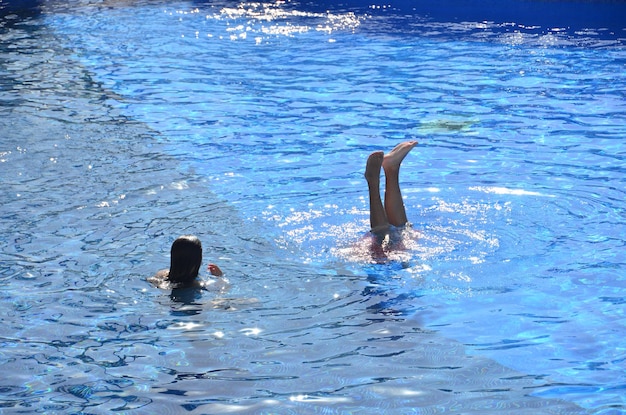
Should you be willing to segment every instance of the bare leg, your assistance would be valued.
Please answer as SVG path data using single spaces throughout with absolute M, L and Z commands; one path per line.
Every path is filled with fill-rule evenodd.
M 383 163 L 384 155 L 383 151 L 375 151 L 368 158 L 366 166 L 365 177 L 368 183 L 370 208 L 370 218 L 371 230 L 374 232 L 388 228 L 389 224 L 385 210 L 380 195 L 380 177 L 381 167 Z
M 385 200 L 385 210 L 388 223 L 395 226 L 403 226 L 408 222 L 399 183 L 399 171 L 401 163 L 407 154 L 418 144 L 417 141 L 407 141 L 397 145 L 392 151 L 385 155 L 382 164 L 385 174 L 386 179 Z

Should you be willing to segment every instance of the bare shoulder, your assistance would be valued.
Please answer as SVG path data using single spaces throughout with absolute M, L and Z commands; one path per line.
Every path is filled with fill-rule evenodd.
M 166 269 L 158 271 L 154 276 L 147 278 L 148 283 L 149 282 L 156 287 L 161 288 L 166 288 L 163 286 L 169 285 L 169 280 L 168 282 L 167 278 L 169 275 L 169 270 L 167 269 Z

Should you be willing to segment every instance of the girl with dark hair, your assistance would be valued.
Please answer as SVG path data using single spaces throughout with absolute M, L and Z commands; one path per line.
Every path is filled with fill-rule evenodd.
M 159 271 L 156 275 L 147 280 L 159 288 L 182 288 L 193 287 L 204 288 L 207 284 L 198 279 L 199 272 L 202 261 L 202 246 L 200 241 L 195 235 L 182 235 L 173 242 L 171 249 L 171 259 L 170 268 Z M 213 276 L 222 277 L 223 273 L 217 265 L 213 264 L 208 264 L 208 270 Z

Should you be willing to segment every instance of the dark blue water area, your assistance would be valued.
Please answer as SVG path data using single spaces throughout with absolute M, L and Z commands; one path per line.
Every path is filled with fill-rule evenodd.
M 28 373 L 5 384 L 6 404 L 66 408 L 151 411 L 158 405 L 171 412 L 209 413 L 237 409 L 245 412 L 332 413 L 461 409 L 468 413 L 499 412 L 515 407 L 519 413 L 624 413 L 624 267 L 626 79 L 624 39 L 604 16 L 617 15 L 624 4 L 591 2 L 508 2 L 511 7 L 462 8 L 467 4 L 399 3 L 384 5 L 207 2 L 86 4 L 75 5 L 43 3 L 35 20 L 10 18 L 3 28 L 3 137 L 9 137 L 1 154 L 5 192 L 3 240 L 3 277 L 10 330 L 3 332 L 3 366 Z M 368 206 L 363 170 L 369 152 L 389 149 L 406 138 L 421 142 L 404 161 L 400 178 L 413 231 L 407 231 L 405 249 L 392 252 L 388 264 L 375 264 L 361 240 L 368 228 Z M 208 256 L 225 267 L 233 287 L 226 294 L 182 292 L 160 294 L 142 281 L 142 276 L 167 264 L 167 249 L 174 235 L 200 230 Z M 49 295 L 21 292 L 20 280 L 34 284 Z M 586 8 L 593 25 L 582 27 L 578 12 Z M 80 183 L 84 191 L 68 190 L 67 183 Z
M 564 0 L 552 1 L 530 0 L 508 1 L 486 0 L 451 0 L 444 3 L 426 0 L 396 0 L 385 2 L 346 1 L 330 1 L 300 2 L 304 8 L 317 11 L 336 10 L 366 11 L 372 14 L 383 14 L 391 12 L 393 14 L 418 16 L 428 19 L 432 22 L 492 22 L 500 25 L 508 23 L 510 29 L 511 25 L 545 31 L 557 28 L 574 33 L 581 30 L 596 29 L 606 32 L 606 36 L 624 36 L 624 22 L 623 17 L 626 10 L 626 4 L 622 1 L 578 1 Z M 500 26 L 503 30 L 507 26 Z

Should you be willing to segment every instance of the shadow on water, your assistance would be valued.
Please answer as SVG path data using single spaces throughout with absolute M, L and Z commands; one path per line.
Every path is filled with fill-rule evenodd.
M 0 33 L 5 29 L 21 21 L 39 17 L 41 14 L 42 0 L 0 0 Z
M 201 312 L 201 308 L 192 307 L 199 305 L 195 302 L 202 298 L 202 294 L 201 290 L 194 288 L 179 288 L 171 290 L 169 298 L 172 303 L 178 303 L 181 307 L 172 311 L 172 315 L 179 315 L 183 316 L 196 315 Z
M 0 15 L 5 15 L 11 13 L 17 13 L 19 14 L 24 13 L 27 15 L 30 13 L 39 13 L 42 2 L 41 0 L 0 0 Z

